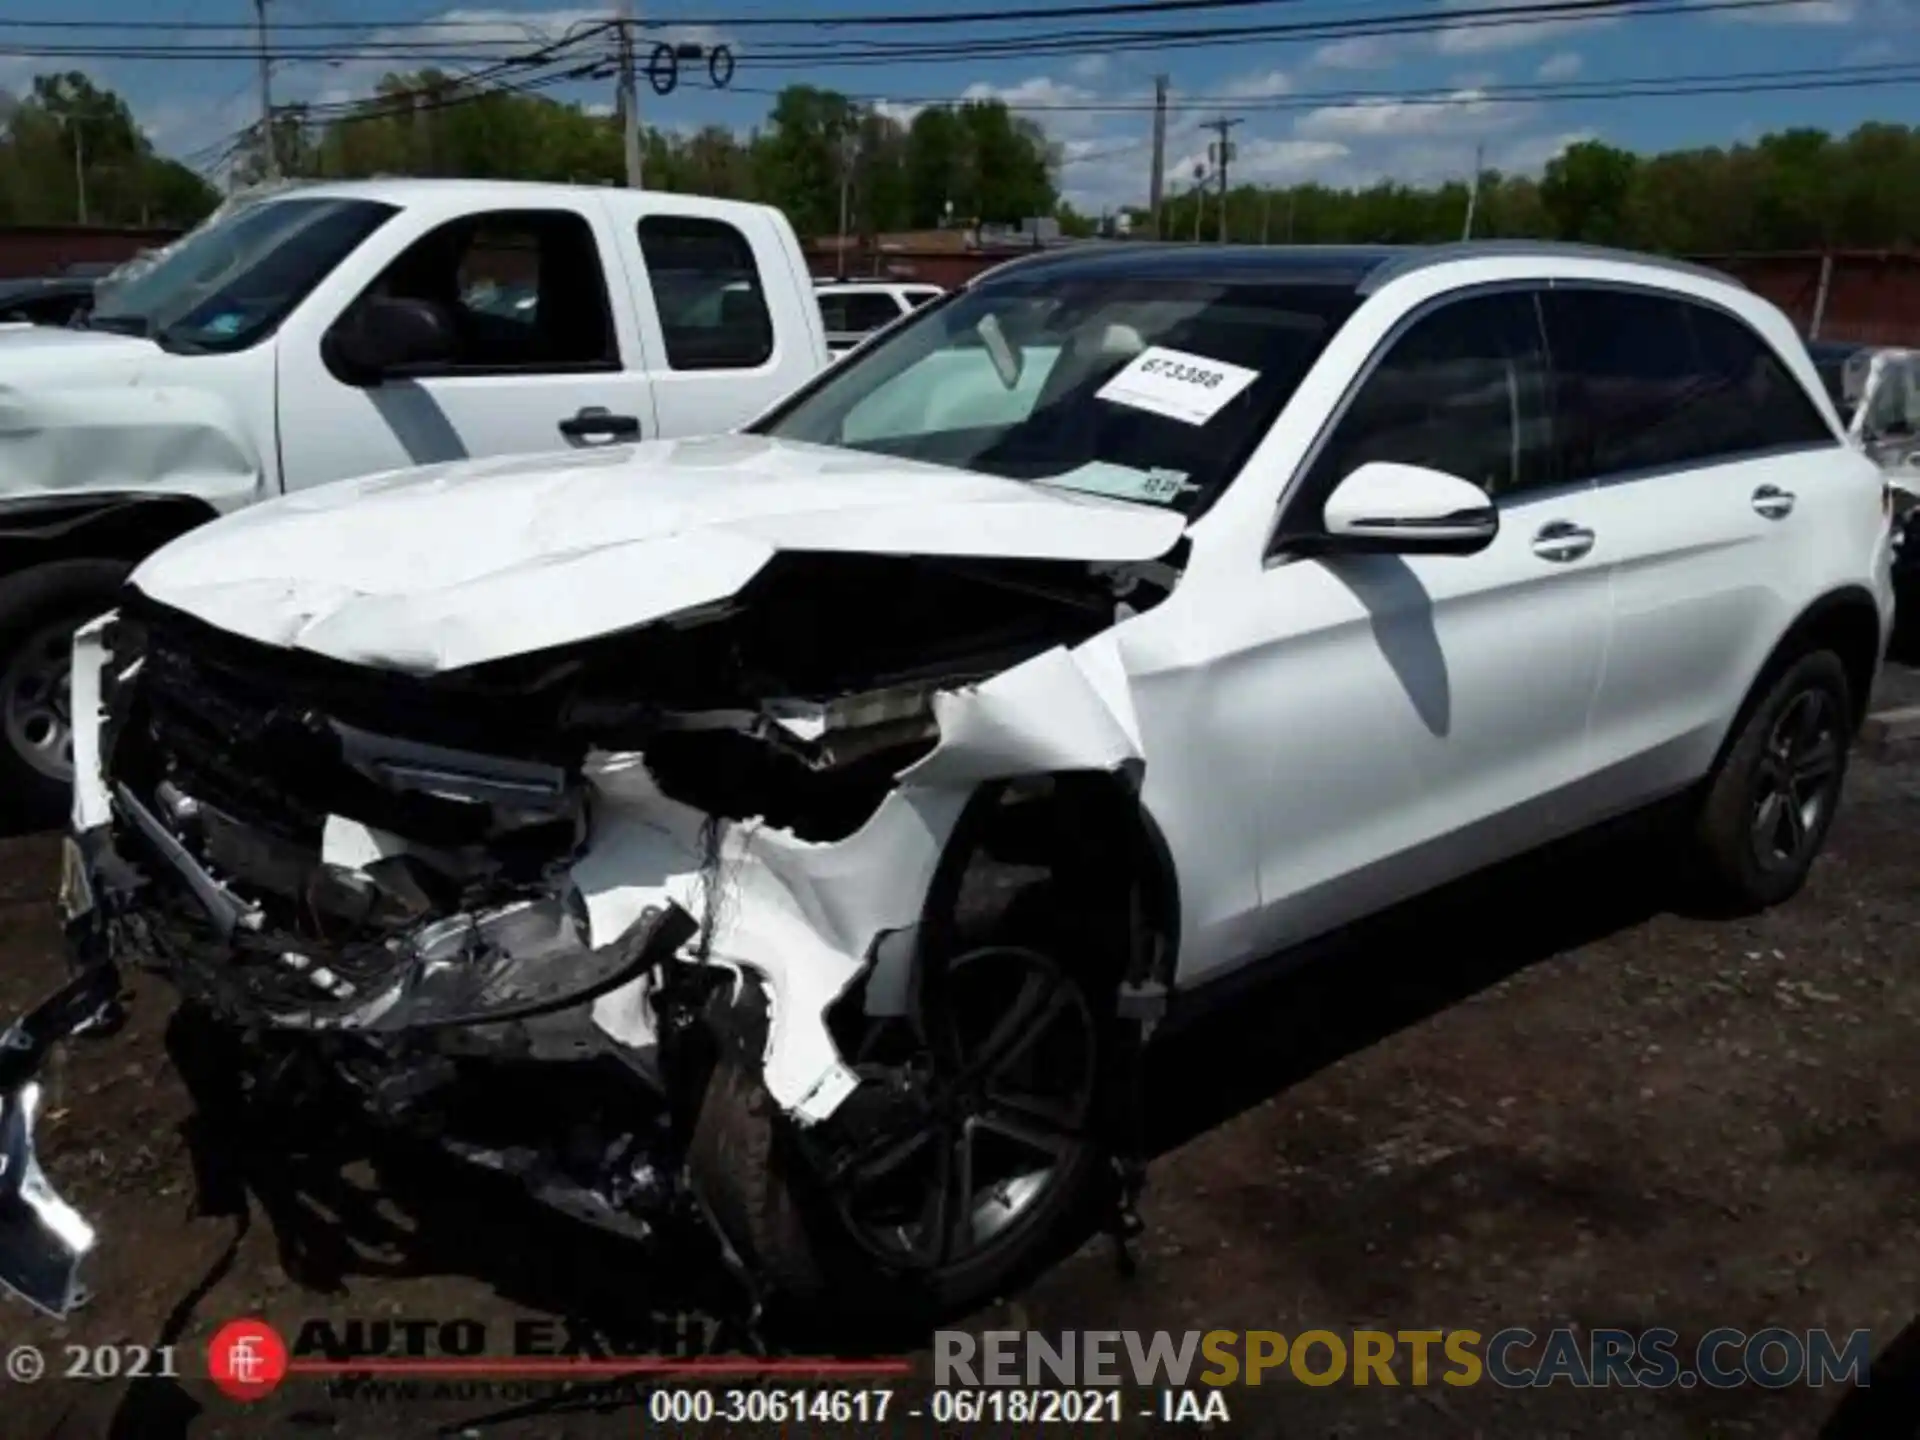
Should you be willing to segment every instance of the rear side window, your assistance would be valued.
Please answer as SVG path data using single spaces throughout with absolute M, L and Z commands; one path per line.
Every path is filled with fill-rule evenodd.
M 1743 323 L 1715 309 L 1673 297 L 1600 289 L 1555 289 L 1544 298 L 1556 380 L 1556 416 L 1568 479 L 1579 480 L 1652 469 L 1698 466 L 1779 449 L 1838 443 L 1808 396 L 1770 347 Z
M 667 361 L 670 369 L 691 371 L 758 368 L 773 356 L 773 326 L 750 244 L 740 230 L 724 222 L 697 217 L 657 215 L 643 218 L 637 225 L 638 238 L 662 327 Z
M 819 297 L 825 327 L 831 334 L 866 334 L 893 322 L 903 312 L 890 294 L 869 291 L 829 293 Z

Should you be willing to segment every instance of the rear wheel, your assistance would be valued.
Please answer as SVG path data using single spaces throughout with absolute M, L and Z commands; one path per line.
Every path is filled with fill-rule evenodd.
M 1711 779 L 1694 827 L 1692 847 L 1699 872 L 1713 897 L 1737 910 L 1753 911 L 1786 901 L 1802 887 L 1831 827 L 1842 790 L 1853 728 L 1853 708 L 1845 667 L 1833 652 L 1816 650 L 1785 667 L 1744 719 L 1740 730 Z
M 722 1059 L 703 1102 L 690 1157 L 693 1176 L 725 1233 L 787 1305 L 822 1304 L 861 1325 L 920 1324 L 985 1303 L 1015 1278 L 1044 1262 L 1085 1215 L 1106 1174 L 1101 1126 L 1110 999 L 1047 951 L 1015 945 L 990 945 L 957 954 L 920 987 L 922 999 L 909 1016 L 868 1022 L 848 1061 L 865 1082 L 827 1123 L 829 1143 L 791 1130 L 743 1059 Z
M 72 716 L 69 704 L 72 634 L 81 625 L 110 608 L 130 566 L 115 560 L 78 559 L 37 566 L 0 580 L 0 805 L 8 819 L 35 824 L 56 824 L 67 807 L 72 778 Z

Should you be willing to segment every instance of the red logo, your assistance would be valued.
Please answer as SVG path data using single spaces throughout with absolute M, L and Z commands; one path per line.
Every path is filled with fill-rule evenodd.
M 210 1378 L 229 1397 L 244 1401 L 260 1400 L 272 1392 L 284 1377 L 288 1367 L 288 1352 L 282 1337 L 270 1324 L 257 1318 L 243 1318 L 226 1323 L 209 1342 L 208 1361 Z

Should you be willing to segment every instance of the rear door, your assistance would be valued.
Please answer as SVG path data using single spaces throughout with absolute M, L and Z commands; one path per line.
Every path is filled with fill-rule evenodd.
M 726 432 L 745 424 L 817 372 L 824 360 L 820 313 L 796 243 L 775 212 L 684 197 L 622 192 L 608 195 L 633 312 L 641 332 L 660 435 L 670 438 Z
M 1822 461 L 1842 443 L 1768 341 L 1726 309 L 1669 292 L 1593 285 L 1560 285 L 1545 299 L 1556 380 L 1556 419 L 1566 473 L 1592 483 L 1593 557 L 1608 566 L 1611 624 L 1606 673 L 1595 700 L 1589 746 L 1605 809 L 1624 810 L 1685 786 L 1705 773 L 1754 675 L 1817 581 L 1810 574 L 1822 505 L 1852 502 L 1820 485 Z
M 464 458 L 589 447 L 651 436 L 651 400 L 633 323 L 612 304 L 605 258 L 613 253 L 608 220 L 588 195 L 581 202 L 467 212 L 433 225 L 392 258 L 359 296 L 377 292 L 435 301 L 453 316 L 456 351 L 446 362 L 413 367 L 372 387 L 350 385 L 328 368 L 321 334 L 288 333 L 279 356 L 279 426 L 287 489 L 390 469 Z

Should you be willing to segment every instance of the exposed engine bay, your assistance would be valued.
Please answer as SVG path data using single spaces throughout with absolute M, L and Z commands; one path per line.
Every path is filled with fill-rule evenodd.
M 789 1126 L 810 1135 L 821 1163 L 899 1120 L 903 1080 L 852 1051 L 876 1017 L 904 1014 L 922 955 L 952 938 L 962 872 L 976 855 L 1049 870 L 1043 814 L 1060 788 L 1098 780 L 1097 808 L 1137 785 L 1141 757 L 1111 627 L 1164 598 L 1178 578 L 1170 560 L 1113 564 L 782 553 L 732 599 L 579 644 L 433 675 L 410 675 L 265 645 L 214 627 L 130 589 L 122 608 L 80 632 L 75 663 L 76 745 L 76 800 L 63 901 L 81 970 L 151 966 L 248 1044 L 277 1079 L 347 1093 L 372 1116 L 418 1130 L 465 1158 L 519 1175 L 539 1198 L 607 1227 L 643 1234 L 673 1194 L 716 1056 L 731 1052 Z M 615 1078 L 587 1136 L 503 1135 L 459 1120 L 501 1065 L 600 1071 Z M 1145 979 L 1155 959 L 1124 895 L 1086 929 L 1130 979 Z M 1081 861 L 1096 887 L 1127 871 L 1099 842 L 1076 839 Z M 692 1196 L 711 1216 L 726 1203 Z

